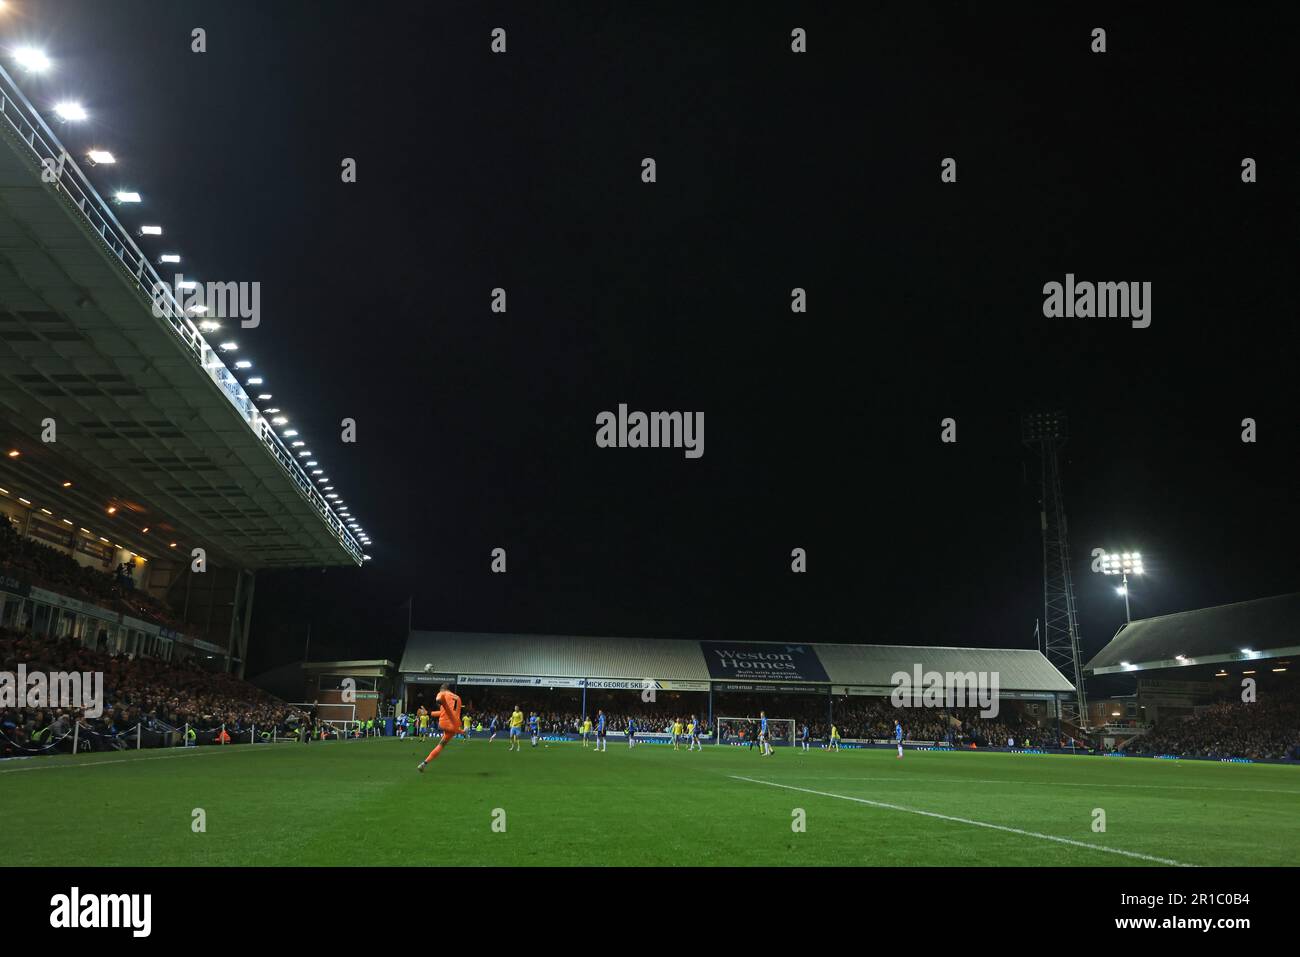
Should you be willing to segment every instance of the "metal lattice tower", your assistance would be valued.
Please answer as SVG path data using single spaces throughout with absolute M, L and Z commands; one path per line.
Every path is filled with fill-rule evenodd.
M 1061 483 L 1059 453 L 1067 438 L 1067 419 L 1063 412 L 1029 414 L 1022 417 L 1022 442 L 1040 449 L 1041 467 L 1040 515 L 1043 543 L 1044 590 L 1044 640 L 1046 657 L 1075 686 L 1075 701 L 1062 704 L 1062 719 L 1071 721 L 1079 728 L 1084 728 L 1088 715 L 1079 652 L 1080 637 L 1069 555 L 1067 525 Z

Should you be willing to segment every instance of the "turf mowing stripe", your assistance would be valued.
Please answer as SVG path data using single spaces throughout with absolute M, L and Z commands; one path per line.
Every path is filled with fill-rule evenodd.
M 103 761 L 75 761 L 63 763 L 44 763 L 21 767 L 0 769 L 0 774 L 15 773 L 32 770 L 95 767 L 123 763 L 136 763 L 146 761 L 195 756 L 202 753 L 243 752 L 258 746 L 242 746 L 205 748 L 201 750 L 187 750 L 172 754 L 125 758 Z M 271 748 L 258 748 L 258 750 L 270 750 L 277 746 L 272 744 Z M 29 760 L 40 761 L 40 756 L 34 756 Z
M 1194 865 L 1158 857 L 1031 831 L 885 803 L 863 798 L 848 796 L 734 775 L 728 775 L 734 779 L 826 797 L 850 801 L 880 808 L 898 811 L 1020 835 L 1037 838 L 1100 852 L 1109 853 L 1171 866 L 1190 867 Z
M 907 783 L 911 781 L 921 781 L 960 784 L 973 783 L 1004 784 L 1019 786 L 1025 785 L 1085 787 L 1178 790 L 1205 790 L 1223 792 L 1286 794 L 1300 798 L 1300 790 L 1256 788 L 1239 788 L 1214 786 L 1140 784 L 1016 780 L 1010 779 L 981 779 L 926 777 L 873 778 L 854 776 L 824 776 L 810 774 L 805 776 L 823 780 L 870 781 L 874 783 Z

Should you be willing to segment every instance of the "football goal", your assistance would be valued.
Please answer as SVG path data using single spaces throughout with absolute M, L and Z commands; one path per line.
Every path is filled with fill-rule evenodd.
M 748 745 L 757 735 L 761 722 L 760 717 L 734 717 L 720 716 L 715 718 L 716 726 L 715 744 Z M 768 732 L 771 744 L 775 747 L 793 745 L 796 737 L 796 719 L 768 717 Z

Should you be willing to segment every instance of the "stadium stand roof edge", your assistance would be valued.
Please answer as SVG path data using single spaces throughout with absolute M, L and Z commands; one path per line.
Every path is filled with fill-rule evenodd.
M 895 672 L 919 667 L 928 672 L 998 672 L 1000 688 L 1010 691 L 1050 693 L 1073 691 L 1071 683 L 1037 650 L 925 646 L 719 640 L 719 644 L 780 646 L 797 645 L 814 648 L 827 676 L 821 683 L 768 673 L 712 674 L 700 639 L 659 639 L 425 631 L 412 631 L 398 671 L 407 674 L 422 672 L 428 663 L 436 673 L 597 679 L 773 682 L 888 687 Z
M 1300 592 L 1296 592 L 1175 613 L 1132 622 L 1119 629 L 1108 644 L 1084 666 L 1085 673 L 1099 675 L 1254 660 L 1300 653 Z

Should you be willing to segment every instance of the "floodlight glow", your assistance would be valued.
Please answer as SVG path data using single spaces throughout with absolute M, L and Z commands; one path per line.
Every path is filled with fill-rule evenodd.
M 237 343 L 233 341 L 228 341 L 220 344 L 219 347 L 222 351 L 234 351 L 238 349 Z
M 305 444 L 303 441 L 297 440 L 291 443 L 291 447 L 300 447 Z
M 158 236 L 162 235 L 162 227 L 155 225 L 145 225 L 140 228 L 140 235 L 151 235 Z
M 278 408 L 269 408 L 264 410 L 264 414 L 269 415 L 274 415 L 282 411 Z
M 183 280 L 177 283 L 177 288 L 181 289 L 190 290 L 197 288 L 197 282 L 192 280 Z
M 244 369 L 251 368 L 252 364 L 251 360 L 240 360 L 235 363 L 235 368 L 240 370 Z
M 1116 589 L 1117 594 L 1122 595 L 1126 595 L 1127 591 L 1126 586 L 1121 586 Z
M 259 401 L 264 401 L 272 399 L 272 394 L 266 393 L 262 393 L 257 396 Z M 252 383 L 252 380 L 249 380 L 250 384 Z
M 201 315 L 207 312 L 207 306 L 196 303 L 188 307 L 190 312 Z
M 55 114 L 63 121 L 74 122 L 82 121 L 88 118 L 88 114 L 82 105 L 75 101 L 64 101 L 55 105 L 54 110 Z
M 221 328 L 220 323 L 213 320 L 205 320 L 199 323 L 201 331 L 210 332 L 216 331 Z
M 287 425 L 289 420 L 283 416 L 275 416 L 272 420 L 273 424 L 280 425 Z
M 28 72 L 42 72 L 50 68 L 51 62 L 44 52 L 38 49 L 30 47 L 22 47 L 14 52 L 15 60 L 21 68 Z
M 291 430 L 285 430 L 282 434 L 286 437 L 295 437 L 299 434 L 297 430 L 289 429 Z
M 162 254 L 159 258 L 159 262 L 165 264 L 179 264 L 181 261 L 181 256 L 177 254 Z
M 95 150 L 93 149 L 87 152 L 87 158 L 90 163 L 94 165 L 110 165 L 116 162 L 115 158 L 111 152 L 102 150 Z
M 130 191 L 118 191 L 115 195 L 116 201 L 120 203 L 137 203 L 141 202 L 141 197 L 138 192 Z

